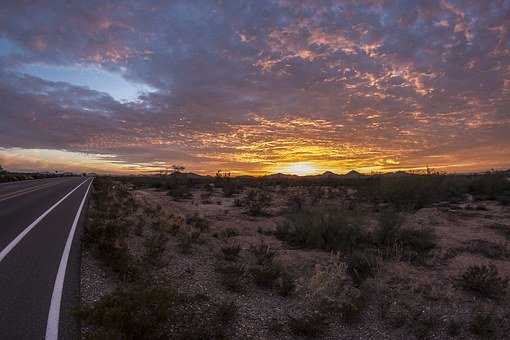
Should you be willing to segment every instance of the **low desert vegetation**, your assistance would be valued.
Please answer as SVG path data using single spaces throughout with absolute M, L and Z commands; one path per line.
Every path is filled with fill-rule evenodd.
M 81 318 L 84 338 L 172 339 L 321 339 L 382 338 L 393 339 L 502 338 L 510 331 L 508 286 L 510 271 L 509 207 L 510 183 L 505 172 L 479 175 L 407 174 L 343 177 L 298 177 L 236 178 L 223 171 L 209 178 L 177 172 L 166 176 L 95 178 L 88 222 L 84 235 L 82 279 L 83 305 L 77 315 Z

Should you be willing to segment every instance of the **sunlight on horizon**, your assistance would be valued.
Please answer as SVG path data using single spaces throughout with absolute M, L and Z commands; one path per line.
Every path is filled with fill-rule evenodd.
M 282 172 L 289 174 L 302 176 L 305 175 L 311 175 L 319 173 L 319 169 L 315 164 L 306 162 L 307 163 L 299 162 L 299 163 L 295 163 L 291 164 L 284 168 L 283 168 Z

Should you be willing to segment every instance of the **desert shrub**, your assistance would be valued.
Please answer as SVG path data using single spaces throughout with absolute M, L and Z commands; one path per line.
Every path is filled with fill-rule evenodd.
M 438 319 L 433 315 L 427 312 L 420 312 L 415 315 L 409 320 L 410 324 L 409 326 L 412 334 L 413 334 L 419 339 L 425 339 L 429 337 L 434 328 L 438 323 Z
M 352 251 L 362 247 L 370 242 L 370 235 L 364 230 L 361 218 L 355 214 L 337 211 L 327 210 L 313 210 L 308 212 L 302 212 L 288 215 L 286 221 L 278 225 L 275 233 L 276 237 L 292 245 L 307 248 L 315 248 L 329 250 L 333 250 Z
M 379 245 L 383 247 L 391 247 L 399 240 L 399 236 L 402 223 L 402 219 L 400 215 L 392 209 L 387 209 L 382 212 L 379 217 L 379 223 L 378 227 L 375 231 L 374 236 L 374 241 Z
M 489 311 L 480 310 L 475 312 L 469 326 L 471 333 L 481 338 L 486 339 L 491 339 L 496 337 L 497 331 L 499 327 L 499 320 L 494 316 L 493 312 Z
M 292 334 L 297 336 L 314 337 L 318 337 L 325 333 L 329 325 L 329 321 L 323 318 L 321 314 L 312 312 L 298 317 L 289 317 L 288 325 Z
M 231 181 L 227 181 L 222 184 L 222 190 L 225 197 L 231 197 L 239 193 L 241 189 L 240 186 L 235 183 Z
M 221 282 L 228 290 L 239 293 L 244 291 L 247 283 L 246 280 L 247 269 L 246 269 L 245 265 L 238 263 L 220 263 L 216 265 L 216 270 L 221 276 Z
M 462 328 L 462 324 L 460 321 L 453 319 L 452 319 L 448 321 L 446 330 L 448 335 L 451 337 L 455 337 L 459 335 L 460 335 Z
M 202 204 L 210 204 L 212 203 L 211 198 L 211 192 L 204 192 L 200 194 L 200 197 Z
M 257 245 L 251 245 L 250 248 L 251 253 L 254 255 L 257 264 L 264 264 L 271 263 L 276 255 L 276 251 L 270 247 L 270 245 L 265 243 L 261 240 Z
M 347 272 L 350 276 L 356 286 L 358 286 L 370 277 L 374 277 L 377 265 L 377 261 L 376 257 L 372 254 L 368 252 L 361 252 L 357 251 L 352 254 L 348 259 L 347 264 Z
M 488 225 L 487 227 L 494 230 L 495 231 L 499 234 L 503 236 L 508 240 L 510 240 L 510 226 L 499 223 L 494 223 L 496 224 Z
M 257 229 L 257 232 L 262 235 L 269 236 L 273 235 L 273 230 L 272 230 L 268 228 L 264 228 L 259 226 Z
M 237 306 L 231 301 L 221 301 L 217 303 L 211 303 L 209 297 L 198 295 L 186 295 L 177 293 L 173 288 L 157 286 L 135 285 L 116 290 L 95 303 L 83 306 L 77 313 L 84 325 L 88 326 L 88 338 L 97 339 L 212 339 L 224 339 L 231 323 L 236 318 L 238 313 Z
M 510 257 L 510 251 L 506 245 L 492 242 L 486 240 L 480 239 L 475 239 L 464 242 L 464 246 L 458 250 L 466 251 L 473 254 L 478 254 L 491 259 L 502 259 Z
M 229 238 L 239 236 L 240 234 L 239 230 L 235 228 L 229 227 L 224 229 L 220 232 L 220 236 L 223 238 Z
M 250 189 L 244 198 L 244 204 L 246 207 L 249 214 L 254 216 L 261 215 L 265 213 L 265 209 L 270 206 L 271 200 L 271 195 L 265 191 L 260 189 Z
M 191 190 L 187 185 L 173 185 L 168 188 L 167 195 L 170 196 L 176 200 L 184 199 L 188 199 L 193 197 Z
M 499 299 L 506 294 L 509 278 L 503 278 L 499 276 L 497 268 L 493 265 L 474 265 L 468 267 L 464 273 L 459 277 L 457 278 L 455 283 L 456 287 L 472 292 L 482 297 L 498 300 Z
M 163 261 L 163 257 L 166 245 L 168 238 L 164 233 L 158 233 L 145 240 L 144 244 L 144 248 L 143 261 L 147 263 L 156 267 L 161 267 L 165 265 L 165 262 Z
M 269 262 L 271 263 L 266 263 L 262 265 L 258 265 L 250 267 L 250 272 L 256 285 L 262 288 L 272 288 L 277 280 L 281 275 L 282 269 L 280 265 L 274 262 Z
M 399 237 L 399 241 L 402 245 L 404 253 L 404 257 L 412 262 L 423 262 L 428 257 L 430 253 L 437 245 L 437 238 L 433 228 L 428 228 L 415 229 L 407 228 L 402 228 Z
M 223 258 L 228 261 L 235 261 L 239 258 L 240 250 L 241 252 L 241 247 L 239 243 L 228 243 L 221 246 L 221 250 L 223 255 Z
M 450 176 L 434 174 L 426 175 L 408 175 L 400 176 L 383 176 L 375 177 L 364 183 L 367 184 L 359 188 L 361 198 L 368 200 L 374 203 L 387 203 L 399 210 L 416 210 L 430 205 L 436 202 L 447 201 L 458 201 L 468 192 L 468 181 L 465 177 L 459 176 Z
M 393 257 L 403 257 L 403 259 L 415 263 L 423 263 L 428 257 L 431 251 L 437 247 L 437 237 L 433 228 L 428 227 L 419 229 L 407 228 L 402 227 L 402 219 L 400 215 L 393 210 L 385 210 L 379 217 L 379 222 L 378 226 L 374 232 L 373 239 L 384 258 Z
M 197 214 L 193 214 L 186 217 L 186 223 L 195 228 L 203 232 L 209 229 L 209 221 L 205 218 Z
M 89 223 L 87 223 L 84 230 L 83 246 L 91 250 L 93 255 L 119 275 L 122 280 L 135 280 L 139 272 L 138 262 L 128 251 L 126 239 L 129 234 L 131 223 L 126 218 L 132 214 L 132 210 L 131 206 L 134 202 L 131 194 L 126 187 L 110 180 L 106 179 L 98 179 L 93 183 L 91 208 L 89 215 Z
M 360 289 L 352 286 L 351 281 L 347 272 L 347 266 L 340 259 L 338 255 L 332 257 L 330 262 L 327 266 L 321 267 L 316 267 L 312 276 L 306 288 L 307 293 L 305 298 L 313 309 L 314 306 L 325 320 L 332 320 L 339 319 L 345 323 L 351 324 L 359 320 L 366 306 L 366 297 Z
M 189 230 L 187 231 L 183 231 L 179 234 L 178 239 L 178 245 L 180 249 L 183 254 L 190 254 L 193 248 L 193 244 L 198 243 L 200 243 L 200 239 L 201 233 L 199 230 Z
M 131 288 L 121 288 L 106 296 L 94 304 L 84 306 L 78 314 L 83 324 L 94 326 L 94 338 L 152 339 L 159 339 L 164 337 L 166 324 L 171 317 L 171 306 L 177 303 L 178 296 L 176 292 L 172 289 L 160 287 L 140 287 L 136 286 Z
M 277 293 L 284 297 L 286 297 L 290 295 L 294 292 L 296 286 L 294 281 L 292 277 L 288 272 L 288 271 L 282 269 L 279 276 L 275 281 L 273 285 L 273 286 Z
M 304 197 L 303 198 L 303 193 L 300 192 L 290 195 L 287 201 L 287 209 L 292 212 L 298 212 L 302 210 L 303 210 L 306 201 Z

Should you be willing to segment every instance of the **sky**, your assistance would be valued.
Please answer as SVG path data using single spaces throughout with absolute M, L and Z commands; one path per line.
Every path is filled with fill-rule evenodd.
M 465 172 L 510 168 L 510 0 L 446 0 L 408 1 L 370 0 L 350 1 L 336 0 L 178 1 L 147 0 L 33 1 L 4 0 L 0 9 L 0 165 L 11 171 L 90 171 L 102 173 L 143 174 L 158 172 L 179 164 L 196 173 L 213 174 L 219 169 L 236 174 L 261 175 L 271 173 L 313 174 L 328 171 L 343 173 L 353 169 L 366 173 L 431 168 L 449 172 Z

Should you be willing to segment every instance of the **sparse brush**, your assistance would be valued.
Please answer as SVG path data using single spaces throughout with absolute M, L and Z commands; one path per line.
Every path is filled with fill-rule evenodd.
M 447 326 L 447 333 L 450 337 L 454 337 L 459 336 L 462 330 L 462 324 L 460 321 L 453 319 L 452 319 L 448 321 Z
M 498 318 L 494 316 L 494 312 L 492 311 L 480 310 L 475 312 L 469 326 L 471 333 L 483 339 L 491 339 L 495 338 L 498 332 L 498 328 L 500 327 Z
M 289 317 L 288 325 L 293 335 L 299 336 L 312 337 L 318 337 L 325 333 L 329 325 L 329 323 L 320 313 L 316 312 L 310 312 L 310 313 L 297 317 Z
M 166 246 L 166 242 L 168 241 L 168 237 L 162 233 L 158 233 L 160 234 L 156 234 L 145 240 L 144 245 L 145 249 L 143 257 L 144 262 L 156 267 L 161 267 L 165 265 L 165 262 L 163 261 L 163 257 Z
M 261 240 L 257 245 L 251 245 L 250 248 L 251 253 L 253 254 L 256 260 L 256 263 L 261 265 L 264 264 L 271 263 L 276 255 L 276 251 L 272 249 L 270 245 L 265 243 Z
M 239 258 L 240 250 L 241 252 L 241 247 L 239 243 L 227 243 L 222 246 L 221 249 L 223 256 L 224 259 L 228 261 L 235 261 Z
M 193 196 L 189 187 L 185 185 L 178 185 L 174 186 L 170 186 L 168 189 L 167 195 L 170 196 L 176 200 L 187 199 L 189 199 L 193 197 Z
M 505 244 L 501 243 L 496 243 L 489 241 L 481 239 L 475 239 L 464 242 L 464 245 L 457 250 L 466 251 L 473 254 L 478 254 L 491 259 L 504 259 L 510 257 L 510 250 Z
M 263 190 L 259 189 L 250 189 L 244 198 L 244 203 L 243 205 L 247 207 L 249 214 L 254 216 L 261 215 L 265 213 L 265 209 L 270 206 L 271 200 L 271 195 Z
M 437 238 L 433 228 L 428 228 L 415 229 L 407 228 L 402 228 L 400 232 L 399 239 L 404 251 L 404 255 L 406 259 L 414 263 L 423 263 L 428 257 L 431 251 L 437 247 Z
M 377 265 L 377 261 L 376 257 L 372 254 L 368 252 L 362 252 L 358 251 L 353 253 L 348 259 L 347 264 L 347 272 L 351 277 L 355 285 L 358 286 L 370 277 L 374 277 Z
M 245 291 L 246 281 L 246 276 L 247 270 L 244 264 L 236 263 L 219 263 L 216 267 L 216 271 L 221 274 L 221 283 L 229 290 L 238 293 Z
M 94 325 L 93 333 L 94 338 L 155 339 L 163 338 L 165 334 L 166 325 L 168 321 L 172 316 L 172 310 L 171 306 L 177 303 L 177 293 L 172 289 L 160 287 L 135 287 L 118 289 L 103 298 L 94 304 L 82 307 L 78 314 L 83 325 Z
M 209 221 L 205 218 L 197 214 L 193 214 L 186 217 L 186 223 L 195 228 L 198 229 L 202 232 L 207 231 L 209 228 Z
M 410 327 L 411 333 L 415 335 L 417 339 L 427 339 L 430 335 L 434 328 L 438 323 L 438 318 L 432 314 L 427 312 L 418 312 L 410 321 Z
M 192 250 L 194 242 L 195 243 L 200 243 L 200 239 L 201 233 L 199 230 L 193 230 L 189 231 L 184 231 L 179 234 L 178 240 L 178 244 L 180 248 L 182 253 L 186 254 L 190 254 Z
M 296 286 L 294 281 L 291 275 L 287 271 L 282 268 L 279 276 L 275 281 L 273 284 L 274 289 L 282 296 L 285 297 L 290 296 L 294 291 Z
M 230 228 L 223 229 L 220 233 L 219 235 L 223 238 L 230 238 L 235 237 L 240 235 L 240 234 L 239 230 L 235 228 L 229 227 Z
M 273 262 L 271 263 L 267 263 L 263 265 L 254 266 L 250 268 L 250 272 L 253 278 L 256 285 L 263 288 L 272 288 L 275 282 L 280 276 L 282 270 L 280 266 Z
M 285 222 L 279 224 L 275 232 L 276 237 L 294 246 L 298 246 L 306 248 L 313 248 L 329 250 L 339 250 L 350 252 L 368 245 L 370 242 L 370 236 L 363 227 L 363 223 L 361 215 L 356 212 L 350 212 L 334 210 L 317 209 L 307 212 L 303 212 L 289 215 Z
M 490 265 L 477 265 L 469 266 L 463 274 L 455 280 L 455 286 L 464 290 L 472 292 L 482 297 L 488 298 L 496 300 L 501 299 L 506 293 L 508 285 L 509 279 L 500 277 L 497 268 L 492 264 Z

